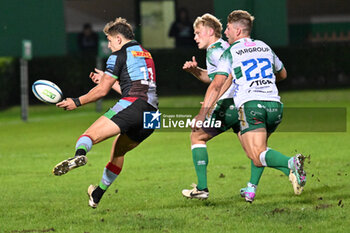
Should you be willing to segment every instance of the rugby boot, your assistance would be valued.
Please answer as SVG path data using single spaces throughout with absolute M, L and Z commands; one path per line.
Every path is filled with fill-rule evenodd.
M 256 191 L 257 187 L 256 185 L 249 183 L 248 182 L 247 187 L 240 189 L 240 193 L 241 197 L 245 198 L 245 201 L 251 203 L 254 201 Z
M 88 193 L 89 199 L 89 203 L 88 203 L 90 207 L 95 208 L 98 206 L 98 202 L 100 201 L 94 200 L 93 193 L 96 190 L 97 186 L 91 185 L 88 187 L 87 195 Z
M 203 190 L 198 190 L 197 186 L 196 184 L 192 184 L 193 189 L 186 189 L 182 190 L 182 195 L 185 197 L 193 199 L 192 198 L 203 200 L 206 200 L 209 196 L 209 190 L 207 188 Z
M 292 170 L 290 170 L 289 179 L 292 184 L 294 191 L 295 195 L 300 195 L 303 191 L 303 187 L 298 184 L 297 177 L 295 175 Z
M 78 167 L 84 166 L 87 162 L 88 160 L 86 156 L 82 155 L 78 156 L 76 156 L 72 158 L 70 158 L 59 163 L 54 167 L 52 173 L 57 176 L 60 176 L 67 173 L 72 170 Z
M 306 183 L 306 173 L 304 170 L 304 166 L 305 156 L 304 156 L 301 154 L 297 154 L 297 155 L 289 159 L 288 164 L 289 168 L 291 169 L 293 173 L 296 177 L 297 183 L 302 187 L 304 187 Z

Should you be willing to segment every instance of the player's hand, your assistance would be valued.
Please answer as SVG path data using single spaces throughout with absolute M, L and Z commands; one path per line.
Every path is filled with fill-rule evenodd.
M 62 108 L 65 110 L 73 110 L 77 108 L 77 107 L 74 102 L 71 98 L 67 98 L 62 101 L 56 104 L 57 107 Z
M 192 61 L 186 61 L 183 66 L 183 70 L 184 70 L 191 73 L 197 69 L 198 65 L 197 61 L 196 60 L 194 55 L 192 58 Z
M 102 77 L 104 73 L 103 71 L 96 68 L 95 69 L 94 68 L 95 72 L 91 72 L 89 76 L 94 83 L 99 84 Z
M 199 127 L 199 125 L 201 126 L 201 124 L 202 126 L 205 120 L 205 115 L 199 114 L 196 117 L 195 115 L 194 122 L 193 126 L 191 126 L 192 130 L 192 131 L 196 131 L 200 129 L 202 127 Z M 202 123 L 198 123 L 198 124 L 197 126 L 197 122 L 200 122 Z

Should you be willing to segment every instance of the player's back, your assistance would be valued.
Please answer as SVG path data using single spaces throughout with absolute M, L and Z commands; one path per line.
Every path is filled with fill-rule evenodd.
M 243 38 L 232 44 L 229 50 L 231 63 L 231 70 L 234 80 L 235 88 L 235 92 L 234 96 L 236 105 L 240 106 L 242 104 L 250 100 L 259 100 L 280 101 L 277 88 L 275 84 L 276 78 L 273 71 L 279 70 L 283 68 L 283 64 L 273 52 L 270 47 L 263 42 L 258 40 L 253 40 L 249 38 Z
M 107 62 L 107 71 L 111 72 L 115 77 L 119 79 L 121 89 L 122 93 L 122 98 L 132 97 L 139 98 L 143 99 L 149 103 L 153 106 L 157 107 L 158 101 L 156 91 L 156 78 L 155 67 L 153 59 L 150 53 L 141 46 L 137 41 L 131 41 L 126 44 L 118 51 L 113 53 L 110 57 Z

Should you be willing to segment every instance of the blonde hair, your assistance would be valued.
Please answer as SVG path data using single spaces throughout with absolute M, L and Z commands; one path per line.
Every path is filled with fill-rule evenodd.
M 213 29 L 215 34 L 215 37 L 221 38 L 222 25 L 219 19 L 218 19 L 214 16 L 208 13 L 205 14 L 199 17 L 197 17 L 193 25 L 194 28 L 198 27 L 201 23 L 204 27 L 205 26 L 209 27 Z
M 229 14 L 227 19 L 228 23 L 236 23 L 240 24 L 243 28 L 242 30 L 247 33 L 250 34 L 253 26 L 253 22 L 255 18 L 249 12 L 242 10 L 237 10 L 233 11 Z
M 116 21 L 111 21 L 105 25 L 103 31 L 107 37 L 108 35 L 113 36 L 114 36 L 118 34 L 122 34 L 126 39 L 130 39 L 130 40 L 134 39 L 134 35 L 132 27 L 127 21 L 126 19 L 119 17 L 114 20 Z

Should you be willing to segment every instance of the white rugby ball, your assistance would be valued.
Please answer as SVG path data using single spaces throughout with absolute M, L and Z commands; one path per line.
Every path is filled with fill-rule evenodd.
M 61 101 L 63 97 L 62 91 L 61 90 L 57 85 L 50 81 L 46 80 L 38 80 L 33 83 L 32 87 L 32 91 L 37 98 L 41 101 L 48 103 L 55 104 Z

